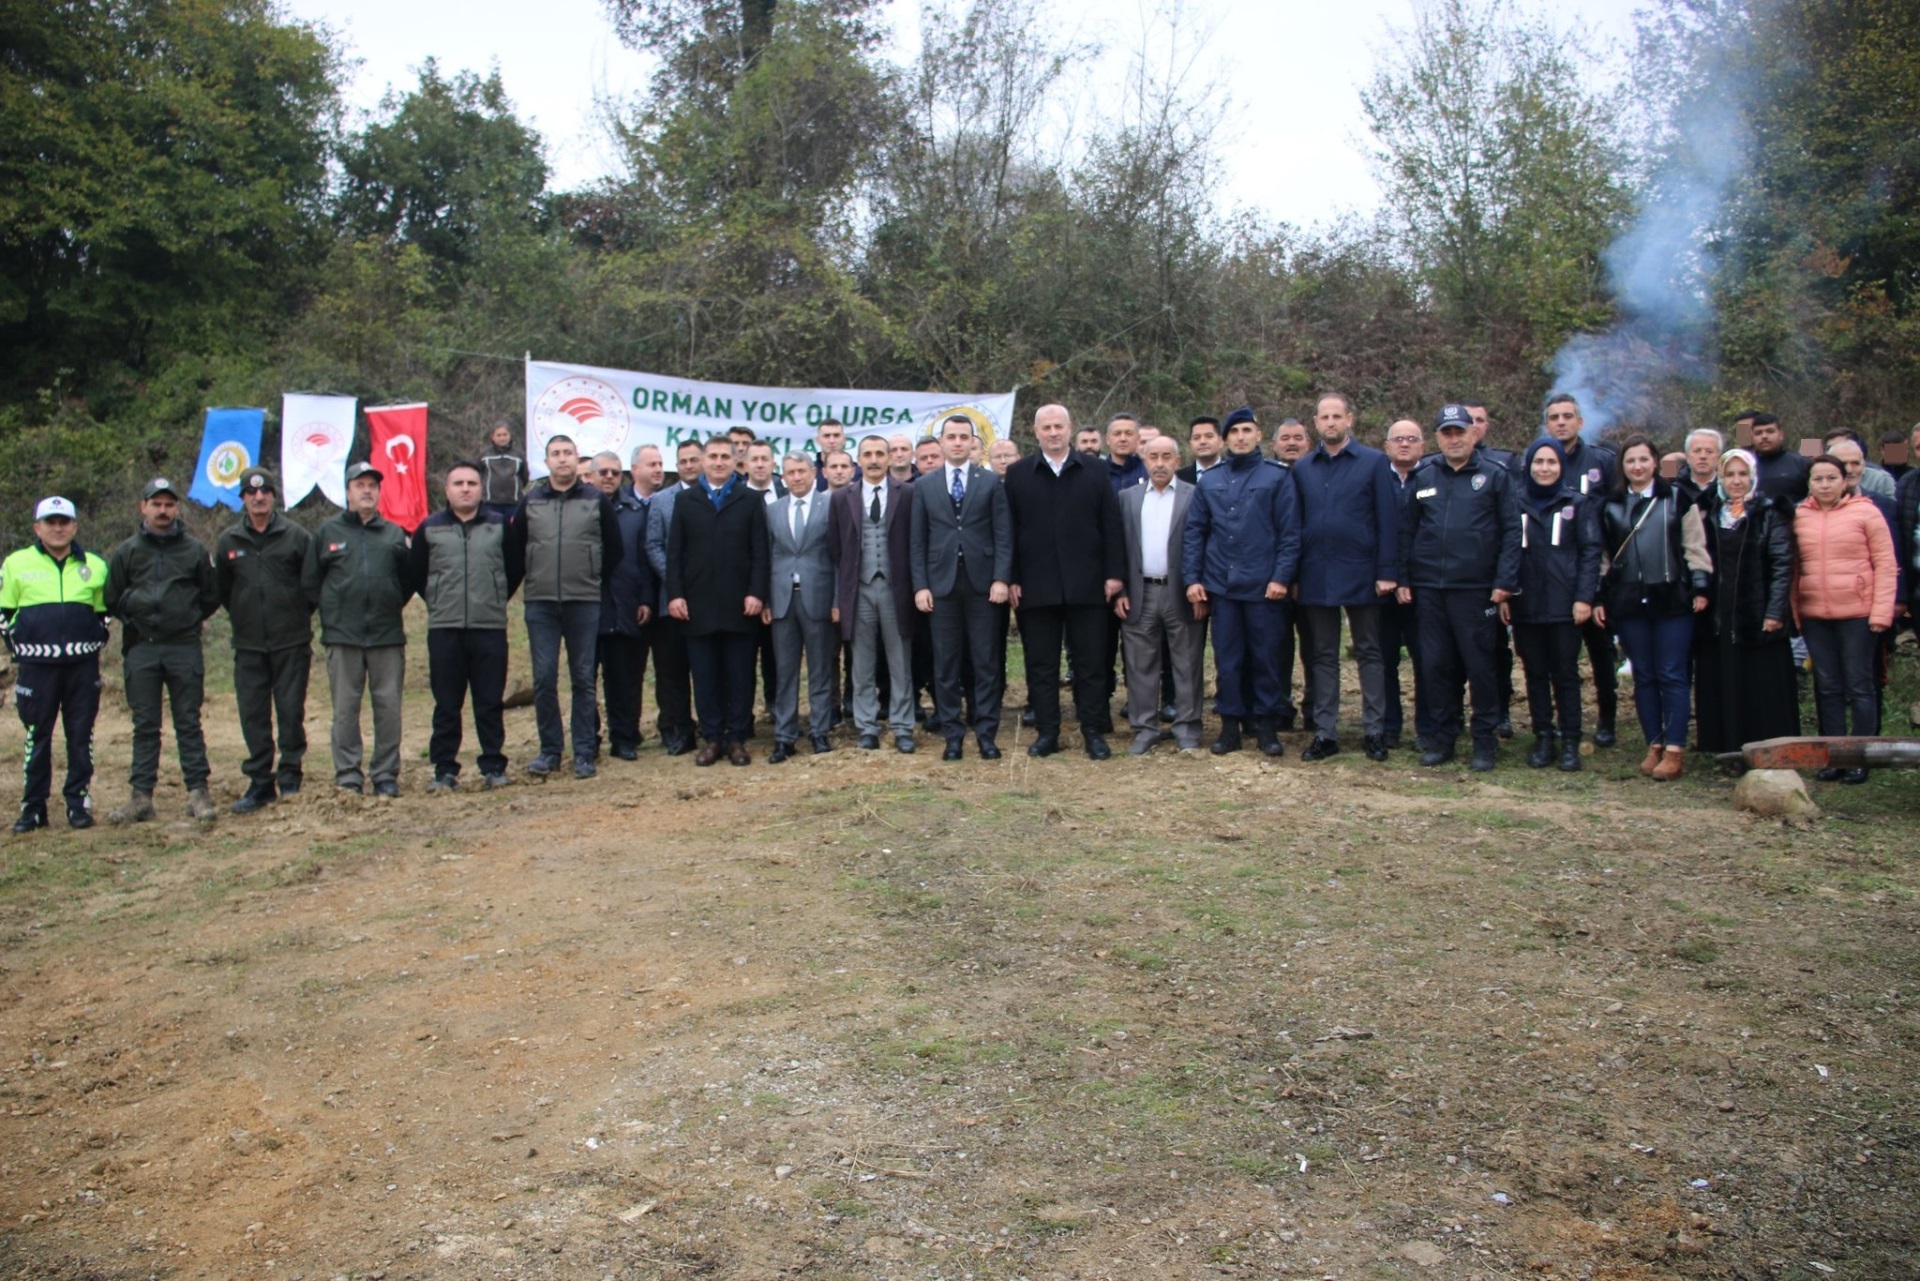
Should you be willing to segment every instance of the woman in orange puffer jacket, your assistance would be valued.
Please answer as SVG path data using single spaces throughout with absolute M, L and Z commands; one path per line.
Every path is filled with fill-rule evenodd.
M 1813 461 L 1809 473 L 1809 497 L 1796 508 L 1794 527 L 1798 553 L 1793 582 L 1793 605 L 1813 663 L 1819 732 L 1824 736 L 1845 735 L 1848 710 L 1851 706 L 1853 735 L 1878 735 L 1877 635 L 1892 626 L 1899 569 L 1888 521 L 1868 498 L 1848 494 L 1844 468 L 1838 459 L 1825 454 Z M 1820 771 L 1823 781 L 1866 782 L 1866 769 Z

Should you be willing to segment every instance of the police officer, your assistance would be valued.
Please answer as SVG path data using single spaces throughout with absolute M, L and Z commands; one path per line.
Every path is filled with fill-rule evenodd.
M 213 570 L 205 545 L 184 530 L 179 518 L 179 494 L 165 477 L 150 480 L 142 489 L 141 528 L 115 548 L 109 559 L 105 602 L 109 613 L 123 620 L 124 685 L 133 726 L 129 800 L 108 815 L 114 824 L 141 822 L 155 818 L 152 795 L 157 781 L 161 743 L 162 691 L 170 703 L 190 818 L 210 823 L 218 813 L 207 792 L 210 770 L 200 718 L 204 692 L 204 660 L 200 626 L 219 606 Z
M 277 481 L 268 469 L 253 466 L 242 473 L 239 483 L 244 515 L 217 538 L 214 553 L 215 594 L 229 615 L 232 633 L 234 690 L 239 719 L 248 754 L 242 768 L 248 782 L 246 793 L 230 807 L 235 814 L 246 814 L 301 791 L 307 739 L 303 716 L 311 671 L 313 603 L 301 579 L 311 537 L 309 532 L 276 509 Z M 278 731 L 279 762 L 275 770 L 275 727 Z
M 1509 470 L 1475 456 L 1471 416 L 1463 405 L 1450 404 L 1442 408 L 1435 426 L 1442 457 L 1423 463 L 1414 473 L 1413 492 L 1401 523 L 1398 600 L 1414 606 L 1420 646 L 1416 669 L 1420 683 L 1431 691 L 1435 726 L 1421 765 L 1431 767 L 1451 762 L 1461 730 L 1462 683 L 1471 690 L 1473 747 L 1470 768 L 1482 772 L 1495 768 L 1500 693 L 1494 659 L 1501 622 L 1498 608 L 1517 587 L 1520 548 L 1518 514 Z
M 10 554 L 0 566 L 0 624 L 16 662 L 15 705 L 26 732 L 23 800 L 12 831 L 21 835 L 46 826 L 51 779 L 51 739 L 56 719 L 64 724 L 68 765 L 64 789 L 69 827 L 92 827 L 88 789 L 92 775 L 91 741 L 101 693 L 98 655 L 106 640 L 106 562 L 77 544 L 77 512 L 69 499 L 53 495 L 40 501 L 34 513 L 35 542 Z

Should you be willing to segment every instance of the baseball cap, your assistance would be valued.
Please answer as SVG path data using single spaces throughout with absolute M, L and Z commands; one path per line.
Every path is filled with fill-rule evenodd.
M 1465 430 L 1471 430 L 1474 421 L 1465 406 L 1458 404 L 1449 404 L 1442 407 L 1437 419 L 1435 427 L 1436 432 L 1455 428 Z
M 180 496 L 170 480 L 165 477 L 155 477 L 147 482 L 142 491 L 142 497 L 143 501 L 162 493 L 169 494 L 177 500 Z
M 34 520 L 39 521 L 57 517 L 63 517 L 69 519 L 77 519 L 77 513 L 73 503 L 66 498 L 58 496 L 50 496 L 41 500 L 36 506 Z
M 345 480 L 349 483 L 360 477 L 370 475 L 377 481 L 384 482 L 384 475 L 371 462 L 361 461 L 349 465 L 345 473 Z
M 243 493 L 257 491 L 277 492 L 277 483 L 273 473 L 264 467 L 254 466 L 242 471 L 239 481 L 239 487 Z

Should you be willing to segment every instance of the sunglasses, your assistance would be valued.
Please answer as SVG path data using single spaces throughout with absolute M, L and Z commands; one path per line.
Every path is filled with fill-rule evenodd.
M 622 474 L 622 470 L 618 468 L 600 468 L 595 470 L 595 475 L 606 476 L 617 476 Z

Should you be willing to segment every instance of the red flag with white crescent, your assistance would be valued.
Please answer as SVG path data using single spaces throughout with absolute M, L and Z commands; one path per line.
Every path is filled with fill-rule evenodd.
M 365 413 L 370 427 L 370 460 L 383 476 L 379 506 L 381 515 L 411 534 L 429 514 L 426 481 L 427 456 L 426 443 L 428 405 L 416 404 L 366 408 Z

